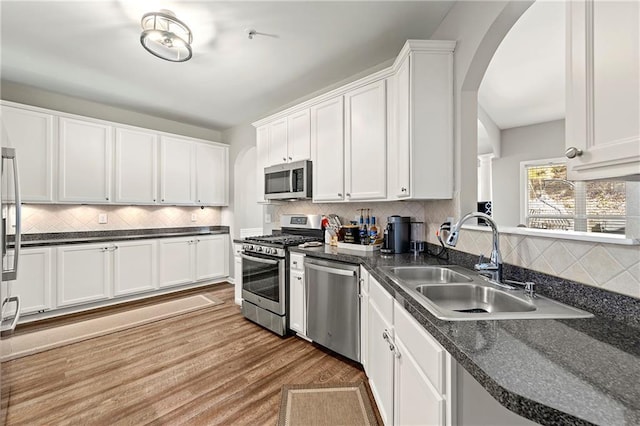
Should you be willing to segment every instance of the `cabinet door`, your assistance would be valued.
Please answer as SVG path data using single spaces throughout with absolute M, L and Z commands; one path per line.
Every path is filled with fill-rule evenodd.
M 305 299 L 304 276 L 304 272 L 293 270 L 290 273 L 290 305 L 289 309 L 290 317 L 290 328 L 298 333 L 302 335 L 306 335 L 306 318 Z
M 165 287 L 190 283 L 194 281 L 194 250 L 195 238 L 160 239 L 158 243 L 159 255 L 159 283 L 160 287 Z
M 152 204 L 156 202 L 158 194 L 157 177 L 158 151 L 157 153 L 158 138 L 156 134 L 132 129 L 116 128 L 115 133 L 115 201 L 122 203 L 131 203 Z
M 394 78 L 394 111 L 395 121 L 393 142 L 389 145 L 389 150 L 395 161 L 389 171 L 394 174 L 394 179 L 392 179 L 391 196 L 399 198 L 409 197 L 411 195 L 410 178 L 411 169 L 410 156 L 410 102 L 410 62 L 411 58 L 407 56 L 398 69 L 398 71 Z
M 269 165 L 281 164 L 288 161 L 287 156 L 288 156 L 287 149 L 287 119 L 283 118 L 269 124 Z
M 346 196 L 347 200 L 380 199 L 386 198 L 386 100 L 385 81 L 381 80 L 345 94 L 345 184 Z
M 421 369 L 413 356 L 406 347 L 399 335 L 396 335 L 395 342 L 397 353 L 395 367 L 394 402 L 394 425 L 415 425 L 420 424 L 445 426 L 445 399 L 437 392 Z
M 344 199 L 344 135 L 343 98 L 341 96 L 310 107 L 311 119 L 311 134 L 313 169 L 313 201 L 340 201 Z
M 234 257 L 234 298 L 236 304 L 241 305 L 242 303 L 242 259 L 240 255 L 239 256 L 241 250 L 235 250 L 236 255 Z
M 198 143 L 196 150 L 196 203 L 203 205 L 228 205 L 228 148 L 220 146 L 204 144 Z
M 196 280 L 202 280 L 228 276 L 228 254 L 229 250 L 228 243 L 228 235 L 212 235 L 214 236 L 199 237 L 195 238 L 196 248 Z
M 267 124 L 256 129 L 256 182 L 256 188 L 257 202 L 262 203 L 265 201 L 264 196 L 265 183 L 264 178 L 264 168 L 268 166 L 269 160 L 268 156 L 269 154 L 269 128 Z
M 105 203 L 110 201 L 112 154 L 112 130 L 110 126 L 97 123 L 66 118 L 60 118 L 59 141 L 59 200 L 69 202 L 94 203 Z
M 287 118 L 288 122 L 288 132 L 287 136 L 288 140 L 288 161 L 296 161 L 307 160 L 311 158 L 310 129 L 310 111 L 307 109 L 291 115 Z
M 92 302 L 111 298 L 110 290 L 111 282 L 110 252 L 114 246 L 104 243 L 96 244 L 64 246 L 56 248 L 57 266 L 57 306 L 61 307 Z
M 161 193 L 161 203 L 168 204 L 193 204 L 195 196 L 195 181 L 194 143 L 185 139 L 163 136 L 161 139 L 161 163 L 160 167 Z
M 53 123 L 55 118 L 51 115 L 2 105 L 1 110 L 2 122 L 6 130 L 10 145 L 16 148 L 18 157 L 22 202 L 53 202 Z
M 52 276 L 52 249 L 48 248 L 31 248 L 20 251 L 20 272 L 17 279 L 11 283 L 11 295 L 16 295 L 20 297 L 21 305 L 21 314 L 29 314 L 48 310 L 53 307 L 51 298 Z
M 120 242 L 114 244 L 115 248 L 114 252 L 114 295 L 119 296 L 153 290 L 157 289 L 157 248 L 156 241 L 151 240 L 141 240 L 143 241 Z
M 392 319 L 383 314 L 383 310 L 378 306 L 370 293 L 369 297 L 368 316 L 368 339 L 367 374 L 372 392 L 376 401 L 380 414 L 383 420 L 384 424 L 392 424 L 393 415 L 394 359 L 394 354 L 390 347 L 393 337 Z M 379 285 L 374 279 L 370 278 L 370 286 Z M 389 298 L 391 297 L 385 292 Z M 392 303 L 390 299 L 388 303 Z M 386 340 L 383 336 L 387 336 Z
M 566 118 L 566 146 L 580 148 L 584 154 L 568 160 L 568 178 L 572 180 L 583 180 L 613 178 L 640 174 L 640 83 L 640 4 L 636 1 L 604 1 L 583 0 L 567 2 L 567 15 L 570 24 L 567 28 L 568 49 L 568 90 Z

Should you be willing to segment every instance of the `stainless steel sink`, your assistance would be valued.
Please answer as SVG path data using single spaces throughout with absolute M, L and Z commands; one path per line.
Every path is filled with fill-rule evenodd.
M 424 296 L 441 308 L 457 312 L 478 313 L 511 312 L 528 312 L 535 311 L 536 307 L 532 303 L 524 301 L 504 291 L 499 290 L 486 286 L 474 284 L 451 284 L 447 285 L 418 285 L 415 290 Z
M 472 282 L 474 279 L 446 267 L 430 266 L 426 267 L 420 266 L 403 266 L 401 267 L 394 267 L 390 268 L 390 272 L 402 280 L 408 282 L 446 283 L 453 283 Z
M 539 295 L 534 298 L 527 296 L 522 289 L 505 290 L 492 283 L 488 279 L 474 271 L 454 265 L 446 266 L 417 266 L 383 267 L 384 273 L 439 319 L 456 321 L 471 320 L 537 319 L 585 318 L 592 317 L 592 314 Z

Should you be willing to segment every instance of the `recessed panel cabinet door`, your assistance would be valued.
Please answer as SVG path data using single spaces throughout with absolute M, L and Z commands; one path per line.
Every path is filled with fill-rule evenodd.
M 2 122 L 7 132 L 10 145 L 16 148 L 19 165 L 19 173 L 22 202 L 53 202 L 53 131 L 54 115 L 5 106 L 1 106 L 1 112 Z
M 345 192 L 346 200 L 359 200 L 382 199 L 386 198 L 386 186 L 387 182 L 386 167 L 386 101 L 385 80 L 381 80 L 349 92 L 345 94 Z
M 310 112 L 308 108 L 304 110 L 291 115 L 287 117 L 288 125 L 288 161 L 297 161 L 306 160 L 311 158 L 310 136 Z
M 20 272 L 16 280 L 12 285 L 11 296 L 20 296 L 21 306 L 21 314 L 27 314 L 50 310 L 53 306 L 51 297 L 52 283 L 52 248 L 29 248 L 23 249 L 20 253 Z M 14 312 L 5 312 L 6 316 Z
M 141 292 L 149 291 L 157 289 L 157 248 L 156 241 L 152 240 L 140 240 L 142 241 L 120 242 L 114 243 L 115 249 L 113 250 L 114 258 L 114 296 L 121 296 Z
M 269 165 L 281 164 L 287 162 L 288 151 L 287 148 L 287 117 L 268 124 L 270 137 L 269 142 Z
M 313 170 L 313 201 L 342 201 L 344 197 L 344 132 L 343 97 L 341 96 L 312 106 L 310 110 L 311 118 L 311 135 Z
M 166 287 L 170 286 L 190 283 L 194 281 L 194 271 L 195 267 L 194 252 L 195 236 L 188 238 L 172 238 L 159 240 L 159 245 L 160 283 L 160 287 Z
M 67 202 L 98 203 L 108 203 L 110 199 L 112 156 L 112 127 L 103 124 L 66 118 L 59 118 L 59 200 Z
M 196 250 L 196 280 L 203 280 L 226 276 L 228 275 L 228 254 L 229 250 L 228 243 L 228 235 L 212 235 L 214 236 L 194 237 Z
M 142 203 L 147 204 L 156 202 L 158 194 L 157 177 L 158 151 L 157 152 L 158 139 L 157 135 L 153 133 L 129 129 L 117 128 L 115 140 L 115 201 L 125 203 Z
M 161 163 L 160 167 L 161 183 L 161 203 L 168 204 L 194 204 L 195 192 L 195 176 L 194 145 L 191 141 L 174 137 L 163 136 L 161 139 Z
M 228 171 L 228 148 L 214 145 L 209 145 L 200 143 L 196 145 L 196 191 L 197 195 L 196 200 L 197 204 L 204 205 L 226 205 L 228 196 L 228 185 L 227 181 Z
M 56 248 L 57 264 L 57 306 L 62 307 L 107 299 L 111 296 L 110 292 L 111 280 L 110 250 L 114 249 L 107 243 L 102 244 L 88 244 L 64 246 Z
M 290 273 L 290 328 L 298 333 L 302 335 L 306 335 L 306 320 L 305 295 L 304 272 L 292 270 Z

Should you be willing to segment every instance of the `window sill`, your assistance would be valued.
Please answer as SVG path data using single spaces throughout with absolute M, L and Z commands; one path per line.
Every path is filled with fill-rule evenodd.
M 498 229 L 501 234 L 510 234 L 537 237 L 542 237 L 558 239 L 574 240 L 588 242 L 623 245 L 640 245 L 640 240 L 629 238 L 623 235 L 598 233 L 594 233 L 571 231 L 564 231 L 537 229 L 518 227 L 500 227 L 499 225 Z M 491 232 L 491 226 L 467 225 L 463 225 L 461 228 L 478 231 Z

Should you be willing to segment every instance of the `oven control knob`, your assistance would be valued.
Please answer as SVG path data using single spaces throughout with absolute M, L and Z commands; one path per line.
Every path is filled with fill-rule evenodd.
M 259 246 L 256 248 L 256 252 L 262 252 L 263 250 L 263 248 Z

